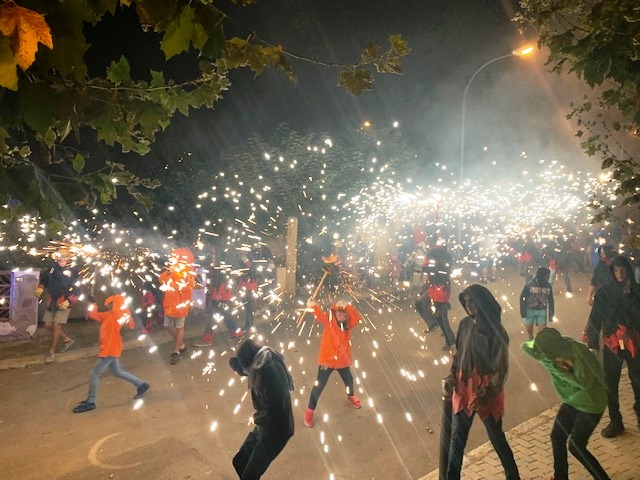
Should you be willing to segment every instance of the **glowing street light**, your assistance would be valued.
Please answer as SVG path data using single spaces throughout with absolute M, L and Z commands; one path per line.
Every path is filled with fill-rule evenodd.
M 466 100 L 468 91 L 471 84 L 478 74 L 487 66 L 499 60 L 513 56 L 517 57 L 526 56 L 533 52 L 534 48 L 529 46 L 524 48 L 512 51 L 510 54 L 499 56 L 485 63 L 476 70 L 467 83 L 463 94 L 462 111 L 461 136 L 460 145 L 460 169 L 459 180 L 462 184 L 464 173 L 464 155 L 465 133 L 466 105 Z

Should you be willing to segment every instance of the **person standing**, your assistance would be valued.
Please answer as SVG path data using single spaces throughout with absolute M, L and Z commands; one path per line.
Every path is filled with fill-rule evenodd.
M 263 345 L 252 339 L 247 339 L 240 344 L 235 357 L 230 358 L 229 363 L 232 369 L 241 376 L 248 376 L 248 383 L 255 412 L 253 416 L 255 427 L 248 435 L 233 459 L 232 464 L 241 480 L 258 480 L 273 461 L 284 448 L 289 440 L 294 434 L 294 422 L 290 394 L 294 387 L 293 382 L 282 355 L 269 347 Z
M 354 408 L 361 409 L 361 403 L 355 394 L 353 377 L 350 368 L 352 362 L 351 341 L 351 330 L 356 326 L 360 319 L 360 315 L 354 307 L 343 300 L 337 302 L 330 308 L 329 312 L 324 312 L 311 297 L 307 302 L 307 307 L 313 310 L 314 317 L 324 327 L 318 360 L 319 367 L 316 381 L 311 393 L 307 409 L 304 414 L 304 425 L 310 428 L 314 426 L 314 414 L 320 396 L 332 372 L 337 370 L 346 388 L 347 400 Z
M 195 346 L 200 347 L 211 346 L 213 342 L 214 331 L 214 324 L 223 321 L 228 329 L 230 338 L 235 339 L 243 337 L 243 332 L 237 325 L 231 313 L 232 307 L 232 301 L 234 296 L 233 287 L 226 275 L 222 272 L 222 267 L 218 265 L 214 267 L 209 286 L 211 292 L 207 319 L 205 327 L 205 332 L 200 343 L 196 343 Z
M 543 328 L 534 339 L 522 344 L 523 351 L 541 363 L 550 374 L 555 389 L 562 400 L 551 431 L 551 441 L 554 460 L 554 480 L 568 480 L 567 440 L 569 443 L 569 450 L 596 480 L 610 480 L 608 476 L 598 461 L 587 449 L 589 439 L 601 418 L 607 404 L 607 395 L 602 368 L 596 356 L 583 344 L 562 335 L 555 328 Z
M 460 480 L 464 451 L 473 420 L 477 414 L 483 422 L 490 440 L 503 466 L 507 480 L 519 480 L 520 476 L 513 454 L 502 428 L 502 419 L 504 411 L 504 386 L 508 372 L 508 351 L 509 337 L 501 322 L 501 307 L 487 288 L 481 285 L 474 284 L 467 287 L 458 297 L 468 315 L 460 322 L 456 342 L 456 352 L 453 358 L 450 374 L 443 382 L 444 393 L 452 398 L 452 416 L 451 435 L 446 480 Z
M 249 332 L 254 326 L 254 304 L 255 299 L 259 298 L 258 288 L 259 284 L 259 278 L 257 270 L 251 260 L 244 254 L 241 259 L 246 270 L 240 277 L 237 284 L 238 294 L 244 307 L 245 315 L 245 325 L 242 330 L 245 333 Z
M 539 267 L 533 280 L 527 282 L 520 295 L 520 314 L 523 319 L 529 340 L 533 340 L 533 335 L 534 325 L 538 325 L 538 330 L 545 328 L 548 322 L 554 318 L 554 302 L 553 289 L 549 281 L 550 271 L 547 267 Z
M 98 311 L 95 302 L 90 305 L 88 312 L 88 318 L 101 323 L 100 330 L 100 343 L 99 358 L 90 374 L 90 386 L 87 399 L 73 409 L 73 413 L 82 413 L 96 409 L 96 398 L 101 376 L 105 369 L 109 368 L 113 376 L 120 378 L 133 384 L 137 388 L 133 399 L 140 399 L 150 387 L 148 383 L 123 370 L 120 365 L 120 358 L 122 350 L 122 339 L 120 331 L 123 325 L 128 325 L 129 329 L 134 329 L 134 319 L 129 308 L 125 305 L 125 298 L 121 295 L 117 294 L 108 297 L 104 302 L 105 306 L 110 306 L 110 310 L 102 312 Z
M 169 267 L 159 276 L 160 289 L 164 294 L 163 302 L 164 318 L 164 326 L 175 341 L 174 349 L 170 359 L 171 364 L 177 364 L 182 356 L 186 355 L 188 349 L 184 341 L 184 329 L 186 317 L 189 313 L 192 301 L 192 293 L 195 283 L 194 256 L 188 248 L 179 248 L 172 251 Z
M 42 320 L 46 328 L 52 331 L 52 339 L 49 351 L 45 357 L 45 364 L 51 364 L 55 358 L 55 352 L 60 339 L 62 339 L 62 345 L 59 352 L 65 352 L 74 344 L 74 340 L 64 332 L 63 327 L 67 322 L 70 315 L 70 306 L 79 299 L 79 277 L 76 268 L 69 264 L 71 254 L 68 250 L 61 249 L 54 254 L 55 264 L 43 273 L 39 285 L 33 293 L 38 299 L 47 288 L 47 294 L 44 301 L 45 310 Z
M 604 376 L 607 387 L 610 423 L 600 432 L 604 438 L 612 438 L 622 434 L 625 430 L 619 404 L 619 382 L 623 365 L 626 360 L 634 396 L 634 410 L 640 427 L 640 286 L 635 282 L 632 265 L 626 257 L 619 255 L 612 260 L 611 265 L 614 281 L 602 287 L 597 291 L 587 325 L 586 333 L 588 348 L 596 350 L 600 350 L 600 335 L 603 339 L 603 360 Z

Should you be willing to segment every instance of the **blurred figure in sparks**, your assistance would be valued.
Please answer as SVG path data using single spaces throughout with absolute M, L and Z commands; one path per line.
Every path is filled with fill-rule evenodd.
M 194 258 L 192 252 L 187 248 L 179 248 L 172 251 L 169 267 L 159 276 L 160 289 L 164 294 L 163 302 L 164 316 L 164 326 L 175 340 L 175 346 L 171 358 L 171 364 L 177 364 L 182 356 L 186 355 L 188 349 L 184 341 L 184 329 L 186 317 L 189 313 L 192 301 L 192 293 L 195 283 L 196 272 L 194 266 Z

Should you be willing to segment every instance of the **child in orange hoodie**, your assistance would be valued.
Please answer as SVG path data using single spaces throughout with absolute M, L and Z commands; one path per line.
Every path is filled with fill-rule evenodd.
M 73 413 L 82 413 L 96 409 L 95 401 L 99 385 L 100 377 L 104 370 L 109 367 L 113 376 L 120 378 L 134 384 L 137 390 L 133 398 L 137 399 L 141 398 L 149 388 L 149 384 L 122 369 L 119 360 L 122 350 L 122 340 L 120 330 L 123 325 L 127 324 L 130 329 L 134 329 L 134 319 L 122 295 L 117 294 L 109 297 L 105 300 L 105 306 L 111 305 L 111 311 L 99 312 L 95 303 L 91 304 L 88 311 L 88 317 L 101 323 L 100 332 L 100 343 L 99 358 L 90 374 L 90 386 L 87 399 L 73 409 Z
M 326 314 L 312 299 L 308 299 L 307 307 L 313 310 L 316 321 L 320 322 L 324 327 L 318 360 L 319 368 L 316 382 L 311 392 L 309 403 L 304 415 L 304 424 L 308 427 L 313 427 L 315 409 L 320 396 L 333 370 L 337 370 L 345 385 L 348 402 L 355 408 L 361 408 L 361 402 L 355 395 L 353 378 L 350 368 L 352 362 L 351 343 L 351 330 L 356 326 L 360 319 L 360 315 L 354 307 L 345 301 L 337 301 Z

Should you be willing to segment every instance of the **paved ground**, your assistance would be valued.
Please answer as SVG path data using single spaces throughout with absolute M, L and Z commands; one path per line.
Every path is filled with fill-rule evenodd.
M 636 480 L 640 478 L 640 434 L 632 406 L 634 401 L 630 383 L 625 370 L 625 375 L 620 382 L 620 398 L 623 416 L 626 421 L 626 433 L 616 439 L 606 439 L 600 436 L 598 432 L 603 425 L 607 425 L 609 421 L 607 413 L 603 418 L 598 428 L 590 440 L 589 449 L 613 480 Z M 558 409 L 554 407 L 511 429 L 507 434 L 522 476 L 522 480 L 551 479 L 553 474 L 551 446 L 549 436 L 557 410 Z M 488 442 L 467 453 L 463 465 L 463 478 L 474 479 L 493 479 L 503 478 L 504 472 L 497 456 L 490 443 Z M 570 478 L 586 479 L 591 477 L 581 464 L 570 455 Z M 438 480 L 438 473 L 436 469 L 419 480 Z
M 0 346 L 0 375 L 2 406 L 0 413 L 0 463 L 3 478 L 84 480 L 89 479 L 235 479 L 230 460 L 248 431 L 247 419 L 252 414 L 244 383 L 234 376 L 226 364 L 237 343 L 219 333 L 212 349 L 194 350 L 191 358 L 175 366 L 168 365 L 169 336 L 162 329 L 139 341 L 134 332 L 125 332 L 124 368 L 152 384 L 142 409 L 133 409 L 133 387 L 104 375 L 96 411 L 80 415 L 71 414 L 72 407 L 86 395 L 87 379 L 97 352 L 98 324 L 82 321 L 70 323 L 68 330 L 77 344 L 46 367 L 43 363 L 49 336 L 42 331 L 36 341 Z M 449 358 L 441 349 L 443 341 L 437 333 L 423 334 L 424 325 L 404 302 L 401 311 L 371 300 L 359 299 L 358 307 L 365 313 L 365 321 L 354 334 L 354 373 L 363 410 L 349 408 L 337 375 L 331 378 L 318 406 L 318 425 L 312 429 L 303 428 L 301 418 L 315 377 L 319 330 L 310 328 L 309 321 L 301 331 L 294 328 L 296 312 L 287 312 L 278 322 L 258 321 L 258 332 L 270 346 L 284 351 L 297 387 L 293 395 L 297 426 L 296 435 L 263 478 L 355 479 L 416 479 L 437 468 L 440 407 L 440 380 L 448 371 Z M 551 459 L 547 438 L 557 399 L 545 371 L 520 351 L 520 343 L 526 339 L 517 314 L 517 298 L 523 285 L 520 277 L 510 275 L 489 286 L 505 309 L 504 322 L 511 339 L 511 374 L 507 384 L 505 427 L 509 432 L 523 479 L 549 479 Z M 594 451 L 615 480 L 640 479 L 637 463 L 638 431 L 634 422 L 629 421 L 626 436 L 610 441 L 593 436 Z M 560 286 L 556 294 L 558 325 L 564 333 L 579 337 L 588 312 L 585 300 L 588 276 L 574 275 L 575 298 L 567 299 Z M 471 432 L 463 478 L 486 479 L 503 477 L 479 421 Z M 191 319 L 186 334 L 192 339 L 202 333 L 202 320 Z M 630 387 L 626 380 L 620 385 L 624 406 L 631 406 Z M 451 317 L 454 330 L 463 312 L 454 299 Z M 573 466 L 574 478 L 586 478 L 582 468 Z

